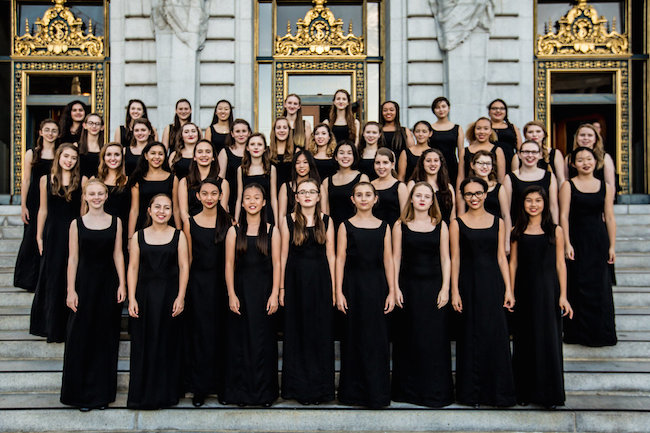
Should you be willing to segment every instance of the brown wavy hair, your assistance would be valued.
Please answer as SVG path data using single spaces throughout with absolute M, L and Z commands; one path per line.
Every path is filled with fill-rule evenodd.
M 302 105 L 301 98 L 296 93 L 291 93 L 285 98 L 285 102 L 289 97 L 293 97 L 297 98 L 300 104 L 301 108 L 298 109 L 296 113 L 296 118 L 294 122 L 294 127 L 292 130 L 290 127 L 290 137 L 292 144 L 300 148 L 304 148 L 307 141 L 304 123 L 302 113 Z M 282 114 L 283 118 L 287 116 L 287 111 L 285 107 Z
M 105 126 L 103 117 L 96 113 L 91 113 L 86 115 L 82 123 L 82 130 L 80 136 L 78 144 L 79 154 L 84 155 L 88 153 L 88 130 L 83 127 L 83 124 L 87 123 L 88 119 L 93 116 L 98 117 L 100 120 L 102 126 Z M 98 135 L 98 144 L 101 150 L 104 144 L 104 132 L 100 131 Z
M 32 166 L 34 166 L 40 162 L 42 154 L 43 144 L 43 138 L 40 134 L 33 149 Z M 39 131 L 43 129 L 46 124 L 50 123 L 56 125 L 58 131 L 59 127 L 57 122 L 51 118 L 47 118 L 40 122 Z M 56 151 L 58 144 L 58 140 L 54 139 L 54 150 Z
M 105 182 L 106 178 L 108 175 L 109 169 L 105 161 L 105 155 L 109 147 L 119 147 L 122 158 L 119 167 L 117 168 L 116 185 L 118 191 L 122 191 L 126 186 L 128 182 L 127 176 L 125 175 L 124 168 L 124 164 L 125 160 L 123 151 L 124 149 L 123 145 L 117 142 L 109 142 L 101 149 L 99 157 L 99 164 L 97 178 L 100 182 Z
M 263 141 L 265 149 L 262 155 L 262 164 L 265 176 L 271 173 L 271 162 L 269 154 L 269 148 L 268 148 L 264 134 L 258 132 L 252 134 L 248 137 L 241 164 L 242 174 L 248 175 L 249 171 L 252 161 L 250 153 L 248 150 L 248 145 L 251 139 L 256 137 L 260 137 Z
M 528 128 L 532 126 L 536 126 L 541 128 L 544 134 L 544 137 L 540 146 L 542 151 L 544 161 L 551 164 L 554 162 L 550 161 L 550 155 L 551 147 L 548 143 L 548 134 L 544 123 L 540 121 L 534 120 L 526 123 L 523 128 L 523 132 L 524 138 Z
M 147 144 L 154 142 L 154 138 L 153 127 L 151 123 L 148 118 L 141 117 L 133 121 L 133 127 L 131 131 L 131 139 L 128 145 L 131 147 L 135 147 L 137 144 L 135 137 L 132 132 L 137 124 L 143 124 L 148 128 L 150 132 L 149 137 L 147 141 Z
M 79 164 L 79 158 L 77 162 L 71 170 L 71 176 L 69 186 L 63 186 L 62 173 L 62 169 L 59 163 L 62 153 L 67 149 L 73 150 L 79 157 L 79 152 L 76 146 L 70 143 L 61 143 L 57 149 L 54 158 L 51 171 L 51 182 L 52 180 L 51 190 L 53 194 L 64 198 L 69 203 L 72 199 L 72 193 L 80 187 L 81 178 Z
M 573 148 L 577 148 L 581 146 L 578 143 L 578 134 L 581 129 L 586 128 L 591 129 L 595 133 L 596 141 L 593 148 L 593 152 L 596 157 L 597 163 L 597 169 L 603 168 L 606 153 L 604 148 L 604 144 L 601 136 L 595 128 L 592 123 L 581 123 L 577 129 L 574 135 Z
M 406 206 L 404 208 L 400 216 L 400 220 L 405 224 L 414 220 L 415 216 L 414 207 L 412 201 L 415 189 L 419 187 L 426 187 L 432 192 L 432 204 L 428 211 L 429 216 L 431 219 L 432 224 L 436 225 L 442 221 L 442 215 L 436 198 L 436 194 L 431 185 L 426 181 L 424 182 L 418 182 L 414 185 L 409 194 Z
M 182 132 L 185 127 L 189 125 L 194 126 L 197 132 L 197 136 L 198 138 L 197 142 L 202 139 L 201 129 L 195 124 L 190 121 L 182 126 L 180 130 L 181 132 L 181 138 L 176 147 L 176 148 L 171 151 L 175 151 L 174 157 L 170 165 L 173 170 L 175 165 L 182 157 L 182 150 L 186 147 L 185 143 L 182 139 Z
M 286 140 L 285 149 L 282 161 L 285 162 L 290 162 L 292 159 L 294 151 L 294 144 L 293 137 L 291 133 L 290 125 L 288 119 L 282 116 L 275 119 L 271 130 L 269 147 L 270 153 L 270 158 L 273 163 L 278 163 L 277 138 L 275 132 L 276 125 L 280 121 L 286 121 L 289 128 L 289 134 Z
M 314 127 L 313 134 L 315 136 L 316 131 L 321 128 L 326 128 L 327 131 L 330 138 L 329 142 L 326 148 L 326 153 L 328 157 L 333 157 L 337 143 L 335 138 L 332 132 L 330 125 L 324 123 L 320 123 Z M 318 147 L 315 141 L 315 137 L 309 143 L 308 149 L 312 154 L 316 154 L 318 151 Z
M 334 101 L 338 93 L 344 93 L 347 97 L 348 101 L 348 105 L 345 109 L 345 115 L 346 123 L 348 127 L 349 131 L 349 138 L 353 143 L 356 138 L 356 130 L 355 119 L 354 115 L 352 111 L 352 104 L 351 97 L 348 91 L 344 89 L 340 89 L 335 92 L 332 102 Z M 336 106 L 332 103 L 329 114 L 329 122 L 331 127 L 333 127 L 336 120 L 337 114 L 337 110 Z
M 491 121 L 488 117 L 482 116 L 468 126 L 467 129 L 466 136 L 467 140 L 471 142 L 476 141 L 475 129 L 476 125 L 479 121 L 485 120 L 490 123 L 490 128 L 492 131 L 489 138 L 489 142 L 495 143 L 498 139 L 497 135 L 491 125 L 492 125 Z

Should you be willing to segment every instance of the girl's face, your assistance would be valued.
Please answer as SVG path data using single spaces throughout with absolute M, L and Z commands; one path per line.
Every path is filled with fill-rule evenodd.
M 299 99 L 297 97 L 293 96 L 289 96 L 285 101 L 284 103 L 284 107 L 287 111 L 288 114 L 292 115 L 296 114 L 299 109 L 301 108 L 301 104 Z
M 305 155 L 301 154 L 302 155 L 298 156 L 295 162 L 295 168 L 296 174 L 300 177 L 306 177 L 308 176 L 310 172 L 310 168 L 309 163 Z
M 343 145 L 339 147 L 339 148 L 335 156 L 335 158 L 341 168 L 348 168 L 352 166 L 354 162 L 354 156 L 353 149 L 348 145 Z
M 303 182 L 298 188 L 296 192 L 296 201 L 304 208 L 310 208 L 315 206 L 320 200 L 320 196 L 319 189 L 317 185 L 311 182 Z
M 194 154 L 194 159 L 199 166 L 205 167 L 210 165 L 214 161 L 214 157 L 212 145 L 205 142 L 201 142 L 196 146 Z
M 172 213 L 172 204 L 171 200 L 167 197 L 163 196 L 158 196 L 151 204 L 148 210 L 153 222 L 161 224 L 167 224 L 171 217 Z
M 544 208 L 544 201 L 541 195 L 536 192 L 532 192 L 527 195 L 524 199 L 524 209 L 527 214 L 532 217 L 536 216 L 541 214 Z
M 385 103 L 382 107 L 382 113 L 383 119 L 387 122 L 392 122 L 395 120 L 397 111 L 396 106 L 392 103 Z
M 335 95 L 334 101 L 333 101 L 336 108 L 340 110 L 343 110 L 347 108 L 350 102 L 348 96 L 343 92 L 337 92 Z
M 483 155 L 478 157 L 478 158 L 475 162 L 470 165 L 474 171 L 479 177 L 486 178 L 489 176 L 492 171 L 493 167 L 493 163 L 491 158 L 487 156 Z
M 74 122 L 83 122 L 84 118 L 86 115 L 85 109 L 84 109 L 83 105 L 79 104 L 74 104 L 71 108 L 71 117 Z
M 422 211 L 428 211 L 433 203 L 434 195 L 430 188 L 421 185 L 413 189 L 413 192 L 411 202 L 415 210 Z
M 481 119 L 475 124 L 474 131 L 476 139 L 479 143 L 487 143 L 492 133 L 492 129 L 491 125 L 489 121 L 485 119 Z
M 450 108 L 446 101 L 442 100 L 444 101 L 437 102 L 439 103 L 435 106 L 433 111 L 435 115 L 438 119 L 445 118 L 449 115 Z
M 266 149 L 266 146 L 263 139 L 258 136 L 250 138 L 246 147 L 252 158 L 261 158 L 263 154 Z
M 59 162 L 59 166 L 64 170 L 68 171 L 73 169 L 77 163 L 78 159 L 78 154 L 75 150 L 71 149 L 64 149 L 60 155 Z
M 83 128 L 87 130 L 89 135 L 97 136 L 104 128 L 101 118 L 98 116 L 89 116 L 83 124 Z
M 238 144 L 245 144 L 250 134 L 250 131 L 246 124 L 239 123 L 234 125 L 233 129 L 231 134 L 234 140 Z
M 288 139 L 289 133 L 290 127 L 289 129 L 289 124 L 287 120 L 280 120 L 276 122 L 274 130 L 277 140 L 284 141 Z
M 382 155 L 376 155 L 374 162 L 374 169 L 379 178 L 384 178 L 390 176 L 391 172 L 394 168 L 394 163 L 390 161 L 389 157 Z
M 472 182 L 467 184 L 463 192 L 463 198 L 468 206 L 472 209 L 477 209 L 482 208 L 485 197 L 485 192 L 481 184 Z
M 524 134 L 525 139 L 534 141 L 541 145 L 545 137 L 545 133 L 541 127 L 537 125 L 530 125 L 526 130 Z
M 216 113 L 218 119 L 222 121 L 227 121 L 230 116 L 231 112 L 231 110 L 230 105 L 226 102 L 220 102 L 217 106 L 215 111 L 215 115 Z
M 423 123 L 418 123 L 414 129 L 414 133 L 417 144 L 427 144 L 429 139 L 432 135 L 433 132 Z
M 205 209 L 212 209 L 216 206 L 219 201 L 221 193 L 218 187 L 210 183 L 206 183 L 201 186 L 200 191 L 197 193 L 197 197 L 202 204 Z
M 135 138 L 136 141 L 141 142 L 146 142 L 149 138 L 151 134 L 151 131 L 146 125 L 142 124 L 136 124 L 133 129 L 133 134 Z
M 121 165 L 123 157 L 123 154 L 120 146 L 108 146 L 105 151 L 104 157 L 104 161 L 106 165 L 109 169 L 118 169 Z
M 369 124 L 364 129 L 363 136 L 365 140 L 368 145 L 375 145 L 378 141 L 381 134 L 380 130 L 378 126 L 373 124 Z
M 375 193 L 371 187 L 367 185 L 362 185 L 355 188 L 352 198 L 353 203 L 358 210 L 371 210 L 377 201 L 377 197 Z
M 136 119 L 141 118 L 144 112 L 144 107 L 138 102 L 133 102 L 129 107 L 129 114 L 131 118 L 131 119 L 135 120 Z
M 597 140 L 595 131 L 587 127 L 583 127 L 578 130 L 577 137 L 577 142 L 579 146 L 584 147 L 588 147 L 593 149 Z
M 255 215 L 259 213 L 265 204 L 265 200 L 262 191 L 259 189 L 254 187 L 246 189 L 243 193 L 242 205 L 247 214 L 251 215 Z
M 526 143 L 522 145 L 519 154 L 523 165 L 530 167 L 536 166 L 541 157 L 541 152 L 539 146 L 532 143 Z
M 182 101 L 184 102 L 179 102 L 176 106 L 175 112 L 181 120 L 188 120 L 191 115 L 192 111 L 189 103 Z
M 107 198 L 106 190 L 103 186 L 96 183 L 92 183 L 87 187 L 84 195 L 84 199 L 88 204 L 89 208 L 96 209 L 102 208 Z
M 582 174 L 588 174 L 593 172 L 596 166 L 596 161 L 594 157 L 590 152 L 586 151 L 582 151 L 577 153 L 575 158 L 574 165 L 578 172 Z
M 165 151 L 164 147 L 160 146 L 154 146 L 149 149 L 149 151 L 144 155 L 147 160 L 150 168 L 159 168 L 163 165 L 165 158 Z
M 320 147 L 325 146 L 329 144 L 331 138 L 328 130 L 324 127 L 318 127 L 314 132 L 314 139 L 317 146 Z
M 199 138 L 199 134 L 197 129 L 195 125 L 191 124 L 188 124 L 183 127 L 182 132 L 182 139 L 186 145 L 195 145 Z
M 428 152 L 425 157 L 423 161 L 423 167 L 425 171 L 428 175 L 437 175 L 438 172 L 441 166 L 441 161 L 439 155 L 434 152 Z
M 502 121 L 505 119 L 506 115 L 506 107 L 502 102 L 498 101 L 492 104 L 489 108 L 489 114 L 492 120 L 497 121 Z
M 45 141 L 52 143 L 57 139 L 59 131 L 58 125 L 54 123 L 45 123 L 39 133 L 39 134 L 43 139 Z

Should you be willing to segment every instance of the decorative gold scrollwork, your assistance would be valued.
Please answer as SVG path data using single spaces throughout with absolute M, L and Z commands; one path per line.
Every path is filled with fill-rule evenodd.
M 587 0 L 579 0 L 577 5 L 558 21 L 559 28 L 556 34 L 549 25 L 548 33 L 537 37 L 536 55 L 540 56 L 596 54 L 597 55 L 629 55 L 629 45 L 627 35 L 616 32 L 616 21 L 612 19 L 612 30 L 608 31 L 608 20 L 603 16 L 599 16 L 597 10 L 592 6 L 587 4 Z
M 335 18 L 329 8 L 325 7 L 326 0 L 313 0 L 314 7 L 307 12 L 304 18 L 297 21 L 298 30 L 295 36 L 291 34 L 291 22 L 288 23 L 286 36 L 276 37 L 275 54 L 279 56 L 362 56 L 364 51 L 363 37 L 354 36 L 351 22 L 347 34 L 343 34 L 343 20 Z
M 82 56 L 97 57 L 104 57 L 104 38 L 93 34 L 91 20 L 88 25 L 88 31 L 84 34 L 82 29 L 83 21 L 75 16 L 65 4 L 65 0 L 53 0 L 54 6 L 48 9 L 41 18 L 36 20 L 36 30 L 34 34 L 30 34 L 28 21 L 25 22 L 25 34 L 14 39 L 14 55 L 19 56 L 71 56 L 78 57 Z

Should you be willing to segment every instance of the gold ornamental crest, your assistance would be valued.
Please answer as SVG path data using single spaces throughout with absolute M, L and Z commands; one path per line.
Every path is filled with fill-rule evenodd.
M 597 10 L 585 0 L 579 0 L 577 5 L 558 21 L 559 30 L 554 32 L 552 24 L 548 25 L 547 34 L 537 37 L 536 55 L 541 56 L 572 55 L 583 55 L 587 54 L 598 55 L 624 55 L 629 54 L 629 45 L 627 35 L 616 32 L 616 20 L 612 19 L 612 29 L 609 31 L 608 20 L 603 16 L 599 16 Z
M 53 0 L 54 6 L 46 10 L 43 16 L 35 21 L 35 34 L 30 33 L 29 21 L 25 20 L 25 34 L 14 39 L 14 55 L 19 56 L 73 56 L 100 57 L 104 55 L 104 37 L 93 35 L 92 21 L 89 21 L 87 33 L 82 32 L 83 21 L 75 16 L 65 4 L 65 0 Z
M 304 18 L 297 21 L 298 30 L 295 36 L 291 34 L 291 22 L 288 22 L 286 36 L 276 37 L 275 54 L 279 56 L 362 56 L 364 49 L 363 37 L 354 36 L 351 22 L 347 34 L 343 34 L 343 20 L 336 18 L 329 8 L 325 7 L 326 0 L 313 0 L 314 7 L 307 12 Z

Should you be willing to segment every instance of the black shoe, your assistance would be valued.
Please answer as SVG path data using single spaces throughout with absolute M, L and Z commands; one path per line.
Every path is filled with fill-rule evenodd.
M 103 410 L 107 409 L 107 407 L 105 404 L 104 406 L 100 406 L 99 409 L 99 410 Z
M 91 411 L 91 408 L 85 407 L 80 407 L 79 410 L 81 412 L 87 412 Z
M 477 409 L 480 408 L 480 404 L 479 403 L 475 403 L 474 405 L 473 403 L 473 408 Z
M 264 403 L 263 406 L 264 408 L 268 408 L 272 406 L 272 403 Z
M 528 406 L 529 404 L 528 402 L 522 401 L 517 403 L 519 404 L 517 405 L 524 407 Z
M 545 407 L 549 410 L 555 410 L 557 409 L 557 405 L 552 405 Z
M 205 402 L 205 396 L 198 394 L 194 394 L 192 398 L 192 403 L 194 407 L 201 407 Z

